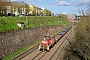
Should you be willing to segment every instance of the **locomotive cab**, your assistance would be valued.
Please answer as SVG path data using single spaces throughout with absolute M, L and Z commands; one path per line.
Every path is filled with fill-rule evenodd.
M 55 41 L 53 37 L 49 36 L 44 36 L 44 40 L 42 40 L 39 46 L 39 48 L 40 52 L 41 50 L 45 51 L 45 50 L 49 51 L 50 50 L 50 46 L 53 45 L 54 41 Z

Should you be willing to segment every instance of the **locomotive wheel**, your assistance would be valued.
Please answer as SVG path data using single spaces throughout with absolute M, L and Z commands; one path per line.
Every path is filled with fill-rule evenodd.
M 51 46 L 52 49 L 53 47 L 55 43 L 54 42 Z
M 49 52 L 49 50 L 46 51 Z
M 57 41 L 55 41 L 55 44 L 57 44 Z
M 52 43 L 51 48 L 53 48 L 54 44 L 53 45 Z

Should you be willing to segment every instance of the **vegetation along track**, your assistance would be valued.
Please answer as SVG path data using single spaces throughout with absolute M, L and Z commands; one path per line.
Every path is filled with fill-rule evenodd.
M 22 53 L 17 56 L 16 55 L 13 59 L 12 57 L 11 60 L 19 60 L 31 53 L 35 50 L 38 49 L 39 44 L 36 45 Z

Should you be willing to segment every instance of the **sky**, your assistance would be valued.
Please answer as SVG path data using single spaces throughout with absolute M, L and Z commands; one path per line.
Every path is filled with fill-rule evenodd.
M 60 14 L 58 13 L 63 14 L 75 14 L 73 13 L 78 14 L 78 10 L 82 9 L 86 10 L 87 8 L 87 4 L 90 4 L 90 0 L 20 0 L 21 1 L 23 1 L 29 4 L 32 4 L 38 7 L 42 7 L 42 6 L 47 9 L 51 11 L 51 12 L 55 14 Z M 10 0 L 13 1 L 19 1 L 19 0 Z

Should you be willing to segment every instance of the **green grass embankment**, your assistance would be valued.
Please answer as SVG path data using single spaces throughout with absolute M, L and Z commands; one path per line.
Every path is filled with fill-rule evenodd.
M 63 25 L 61 26 L 66 25 L 70 24 L 69 23 L 68 21 L 63 18 L 58 17 L 54 16 L 28 16 L 26 21 L 26 17 L 24 16 L 20 17 L 0 17 L 0 32 L 5 32 L 14 30 L 18 30 L 21 29 L 17 26 L 17 22 L 24 22 L 25 26 L 24 28 L 31 28 L 43 26 L 56 25 Z M 29 24 L 28 25 L 26 24 L 27 22 L 27 20 Z

